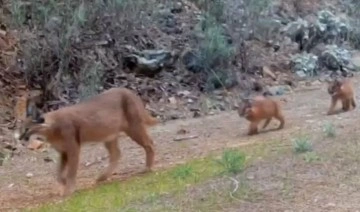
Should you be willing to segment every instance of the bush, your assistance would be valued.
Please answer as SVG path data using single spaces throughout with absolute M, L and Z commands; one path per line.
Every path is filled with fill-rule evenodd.
M 203 69 L 206 71 L 207 79 L 207 89 L 210 90 L 219 88 L 224 86 L 229 79 L 230 73 L 227 68 L 229 62 L 234 55 L 235 51 L 234 47 L 230 45 L 226 36 L 223 28 L 213 17 L 208 14 L 206 14 L 203 19 L 200 23 L 201 33 L 203 34 L 203 38 L 200 44 L 199 49 L 199 64 L 202 64 Z
M 222 155 L 221 161 L 220 159 L 219 162 L 223 167 L 225 170 L 225 172 L 235 174 L 242 172 L 244 170 L 245 166 L 246 157 L 244 153 L 234 150 L 225 150 Z
M 336 131 L 334 125 L 331 123 L 327 123 L 324 127 L 323 131 L 324 131 L 327 137 L 335 137 L 336 135 Z
M 295 139 L 294 138 L 293 144 L 295 153 L 300 153 L 311 152 L 312 150 L 312 145 L 310 141 L 309 137 L 305 136 L 302 136 Z
M 104 87 L 102 80 L 104 71 L 113 70 L 118 64 L 119 49 L 116 45 L 113 52 L 105 49 L 117 43 L 124 43 L 119 39 L 124 40 L 132 34 L 132 30 L 143 21 L 143 11 L 152 11 L 145 0 L 93 0 L 86 2 L 77 0 L 73 1 L 69 0 L 59 1 L 51 0 L 47 1 L 35 0 L 25 4 L 22 0 L 14 0 L 11 6 L 13 23 L 24 30 L 30 30 L 34 37 L 22 37 L 23 56 L 25 67 L 25 77 L 30 87 L 36 87 L 42 89 L 45 100 L 56 99 L 62 95 L 71 100 L 95 94 Z M 103 44 L 96 44 L 97 41 L 107 41 Z

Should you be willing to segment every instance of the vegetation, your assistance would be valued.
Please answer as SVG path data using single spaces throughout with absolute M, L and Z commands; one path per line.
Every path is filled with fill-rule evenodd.
M 300 153 L 311 152 L 313 150 L 312 145 L 308 136 L 302 136 L 295 138 L 293 142 L 293 146 L 295 153 Z
M 172 195 L 181 194 L 185 192 L 187 188 L 205 183 L 214 179 L 227 176 L 237 178 L 238 174 L 245 170 L 246 164 L 253 163 L 260 157 L 265 158 L 270 158 L 276 155 L 278 156 L 279 152 L 274 152 L 269 150 L 270 144 L 259 144 L 245 147 L 247 154 L 248 160 L 245 160 L 245 154 L 236 149 L 224 150 L 219 159 L 216 155 L 210 155 L 202 159 L 193 160 L 186 163 L 167 170 L 159 171 L 130 179 L 122 182 L 114 182 L 104 185 L 98 186 L 89 190 L 78 191 L 69 199 L 60 203 L 52 203 L 46 204 L 37 208 L 29 209 L 29 211 L 77 211 L 82 210 L 91 211 L 104 210 L 108 211 L 125 209 L 131 211 L 134 203 L 147 202 L 153 202 L 170 194 Z M 238 183 L 239 189 L 233 194 L 238 198 L 246 198 L 250 194 L 244 179 L 241 179 Z M 279 142 L 274 142 L 270 145 L 274 146 Z M 222 194 L 229 198 L 228 194 Z
M 225 150 L 222 156 L 221 160 L 217 161 L 224 167 L 226 173 L 237 174 L 244 170 L 245 166 L 244 168 L 246 158 L 244 153 L 234 150 Z
M 334 125 L 331 123 L 327 123 L 324 127 L 324 131 L 327 137 L 335 137 L 336 135 L 336 131 Z

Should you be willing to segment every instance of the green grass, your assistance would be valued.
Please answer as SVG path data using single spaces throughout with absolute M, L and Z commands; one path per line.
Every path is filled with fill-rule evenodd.
M 331 137 L 331 138 L 336 136 L 336 131 L 334 125 L 332 123 L 329 123 L 325 124 L 325 125 L 323 129 L 324 132 L 327 137 Z
M 278 151 L 273 151 L 272 146 L 278 142 L 273 142 L 242 147 L 242 151 L 246 152 L 246 161 L 244 153 L 238 151 L 234 149 L 225 151 L 220 156 L 211 155 L 202 159 L 192 160 L 185 164 L 174 167 L 167 170 L 159 171 L 140 176 L 133 177 L 125 181 L 118 182 L 114 182 L 96 187 L 92 189 L 77 191 L 68 199 L 60 203 L 48 203 L 37 208 L 27 209 L 26 211 L 103 211 L 123 211 L 124 208 L 132 208 L 133 203 L 144 202 L 154 202 L 159 198 L 165 195 L 185 192 L 189 186 L 193 186 L 224 175 L 229 173 L 229 170 L 241 171 L 245 169 L 248 164 L 255 160 L 259 159 L 268 158 L 272 155 L 278 155 Z M 225 161 L 229 165 L 224 166 L 217 161 Z
M 225 172 L 235 174 L 242 172 L 244 169 L 246 157 L 245 154 L 236 150 L 225 150 L 223 153 L 221 160 L 218 160 L 219 163 L 224 167 L 225 171 Z
M 32 209 L 29 211 L 97 211 L 102 210 L 117 211 L 121 208 L 126 206 L 134 201 L 141 200 L 147 200 L 150 198 L 154 198 L 160 195 L 183 190 L 190 184 L 194 184 L 220 174 L 222 171 L 222 167 L 209 158 L 205 158 L 205 159 L 193 161 L 185 165 L 181 165 L 177 167 L 167 170 L 153 173 L 140 177 L 134 177 L 126 181 L 120 182 L 116 182 L 100 186 L 92 190 L 82 191 L 77 192 L 68 200 L 63 203 L 57 204 L 49 204 L 36 209 Z
M 308 136 L 302 136 L 295 138 L 293 142 L 293 148 L 295 153 L 300 153 L 311 152 L 313 150 L 312 145 Z
M 306 153 L 305 153 L 303 157 L 304 157 L 304 161 L 308 163 L 317 162 L 315 161 L 320 161 L 321 159 L 319 155 L 318 155 L 314 152 L 308 152 Z

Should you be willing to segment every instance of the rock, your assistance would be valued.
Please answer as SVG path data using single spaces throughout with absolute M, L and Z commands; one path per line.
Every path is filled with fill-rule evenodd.
M 254 174 L 249 174 L 245 177 L 250 180 L 256 179 L 255 178 Z
M 181 13 L 183 10 L 183 6 L 181 2 L 176 2 L 173 6 L 170 11 L 172 12 L 170 13 Z
M 291 59 L 291 63 L 290 64 L 293 72 L 294 72 L 300 77 L 310 76 L 314 76 L 317 75 L 318 63 L 318 57 L 315 55 L 311 53 L 301 53 L 303 54 L 298 54 L 294 55 Z
M 289 23 L 281 30 L 294 41 L 299 44 L 299 49 L 309 51 L 315 46 L 320 43 L 330 43 L 336 39 L 347 39 L 350 32 L 352 32 L 351 26 L 348 24 L 350 21 L 340 17 L 336 16 L 328 10 L 320 10 L 315 18 L 313 19 L 317 19 L 310 22 L 301 18 L 295 21 Z
M 189 133 L 189 131 L 184 129 L 181 129 L 176 132 L 178 133 L 176 134 L 181 135 Z
M 125 46 L 125 47 L 129 53 L 123 58 L 124 62 L 123 65 L 131 70 L 134 70 L 137 74 L 146 76 L 153 77 L 160 72 L 163 68 L 170 67 L 174 64 L 177 57 L 172 52 L 165 50 L 149 50 L 137 51 L 134 47 L 130 46 Z
M 311 85 L 314 86 L 321 86 L 322 84 L 320 80 L 316 80 L 312 82 Z
M 12 144 L 5 142 L 4 149 L 6 149 L 12 152 L 17 150 L 17 146 L 16 148 L 15 144 Z
M 331 202 L 327 204 L 323 207 L 328 208 L 332 208 L 336 206 L 336 204 Z
M 51 17 L 45 25 L 45 29 L 49 31 L 50 32 L 57 32 L 61 27 L 62 19 L 63 18 L 54 16 L 52 17 Z
M 351 62 L 352 62 L 358 71 L 360 68 L 360 51 L 355 51 L 352 55 Z
M 182 56 L 182 62 L 185 66 L 185 68 L 189 71 L 194 73 L 198 73 L 204 69 L 204 68 L 201 64 L 200 58 L 198 54 L 194 51 L 190 50 L 188 50 L 184 52 Z
M 273 96 L 279 95 L 283 95 L 289 93 L 293 92 L 292 91 L 292 88 L 288 85 L 278 85 L 276 86 L 266 86 L 266 88 L 265 89 L 267 93 Z
M 327 10 L 322 10 L 318 12 L 317 16 L 318 20 L 315 25 L 317 29 L 321 34 L 322 38 L 322 40 L 327 41 L 332 40 L 338 38 L 345 38 L 350 31 L 350 27 L 351 28 L 348 24 L 348 20 L 344 20 L 344 19 L 334 15 L 331 11 Z
M 187 101 L 187 103 L 194 103 L 194 100 L 190 98 L 188 98 Z
M 349 77 L 353 76 L 352 70 L 353 71 L 354 71 L 358 70 L 358 66 L 353 63 L 353 57 L 351 53 L 347 50 L 339 47 L 335 45 L 327 45 L 325 50 L 321 55 L 319 58 L 320 65 L 325 69 L 333 71 L 330 75 L 336 75 L 340 76 Z
M 270 77 L 274 80 L 276 80 L 276 75 L 271 71 L 270 67 L 266 66 L 263 66 L 262 71 L 263 71 L 263 75 L 265 76 L 269 76 Z
M 44 145 L 44 142 L 41 141 L 37 139 L 32 139 L 28 142 L 30 143 L 28 144 L 27 148 L 31 150 L 37 150 L 41 149 Z
M 175 97 L 171 97 L 168 99 L 170 103 L 171 104 L 175 105 L 177 102 L 176 98 Z
M 4 152 L 0 151 L 0 165 L 1 167 L 6 159 L 6 154 Z
M 309 23 L 305 20 L 301 18 L 299 18 L 295 21 L 291 22 L 288 24 L 283 28 L 280 30 L 283 32 L 289 37 L 291 38 L 291 40 L 299 44 L 300 46 L 300 50 L 302 50 L 305 42 L 308 40 L 309 35 Z
M 296 71 L 297 76 L 299 76 L 301 78 L 305 78 L 306 77 L 306 73 L 303 71 Z
M 201 117 L 200 111 L 194 111 L 193 116 L 193 118 L 197 118 Z
M 192 93 L 190 91 L 184 90 L 185 91 L 181 91 L 177 92 L 177 95 L 180 97 L 185 97 L 190 95 Z

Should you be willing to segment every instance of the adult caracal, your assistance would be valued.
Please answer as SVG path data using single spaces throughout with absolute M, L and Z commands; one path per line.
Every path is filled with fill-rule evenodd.
M 157 124 L 157 119 L 150 116 L 146 110 L 140 97 L 131 91 L 125 88 L 113 88 L 74 105 L 65 107 L 40 115 L 37 111 L 32 108 L 29 109 L 28 119 L 20 129 L 19 140 L 27 139 L 33 134 L 44 136 L 49 143 L 60 153 L 60 161 L 57 173 L 57 180 L 61 186 L 61 190 L 60 194 L 63 196 L 69 195 L 75 191 L 76 177 L 79 161 L 80 146 L 85 143 L 92 142 L 104 142 L 105 146 L 109 153 L 109 165 L 105 171 L 97 178 L 97 182 L 105 180 L 111 175 L 118 164 L 120 156 L 120 151 L 118 147 L 117 141 L 122 131 L 137 143 L 144 148 L 146 155 L 146 171 L 151 171 L 154 160 L 154 146 L 153 141 L 149 136 L 147 132 L 146 126 L 151 126 Z

